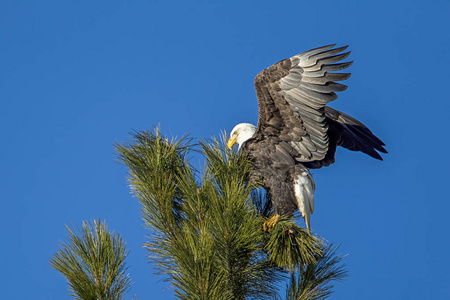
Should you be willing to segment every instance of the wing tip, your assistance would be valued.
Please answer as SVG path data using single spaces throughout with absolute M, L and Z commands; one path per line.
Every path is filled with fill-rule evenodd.
M 381 146 L 377 145 L 377 146 L 371 149 L 371 151 L 365 152 L 363 152 L 374 158 L 378 160 L 383 161 L 383 159 L 379 152 L 386 154 L 388 154 L 387 150 Z M 371 153 L 368 153 L 369 152 Z
M 336 43 L 332 43 L 334 44 L 324 45 L 326 46 L 316 47 L 315 49 L 311 49 L 313 50 L 323 48 L 332 48 L 336 46 L 338 44 Z

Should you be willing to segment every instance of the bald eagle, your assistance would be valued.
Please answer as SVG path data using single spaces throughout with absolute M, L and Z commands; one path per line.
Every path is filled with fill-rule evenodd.
M 252 160 L 251 180 L 258 180 L 270 194 L 275 214 L 264 223 L 264 230 L 270 230 L 278 221 L 281 216 L 291 217 L 297 208 L 300 212 L 309 231 L 310 229 L 310 216 L 314 211 L 314 196 L 315 184 L 309 169 L 320 168 L 334 163 L 337 145 L 351 150 L 363 152 L 374 158 L 383 160 L 378 152 L 386 153 L 383 142 L 357 119 L 325 105 L 338 98 L 335 92 L 344 91 L 348 86 L 335 82 L 347 80 L 351 73 L 334 73 L 350 66 L 353 62 L 340 62 L 348 57 L 350 52 L 341 53 L 349 46 L 335 48 L 334 44 L 310 50 L 281 61 L 264 70 L 257 75 L 254 82 L 258 103 L 259 116 L 257 126 L 247 123 L 238 124 L 233 128 L 227 145 L 231 149 L 236 142 L 239 146 L 239 150 L 248 154 Z

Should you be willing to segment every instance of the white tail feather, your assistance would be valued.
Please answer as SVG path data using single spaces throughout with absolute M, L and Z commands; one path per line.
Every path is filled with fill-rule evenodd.
M 294 180 L 294 190 L 297 202 L 297 205 L 300 212 L 305 221 L 308 230 L 310 230 L 310 216 L 314 211 L 314 195 L 315 185 L 312 176 L 308 170 L 306 169 L 298 176 Z

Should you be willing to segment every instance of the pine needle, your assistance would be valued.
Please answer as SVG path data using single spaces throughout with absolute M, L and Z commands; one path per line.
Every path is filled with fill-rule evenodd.
M 99 220 L 89 223 L 84 221 L 81 229 L 73 231 L 67 227 L 69 234 L 68 241 L 62 244 L 60 250 L 51 258 L 50 262 L 51 266 L 63 274 L 66 278 L 69 284 L 71 294 L 75 299 L 94 300 L 116 300 L 123 299 L 127 292 L 131 283 L 130 279 L 126 272 L 125 258 L 127 257 L 126 245 L 120 235 L 109 231 L 107 225 Z

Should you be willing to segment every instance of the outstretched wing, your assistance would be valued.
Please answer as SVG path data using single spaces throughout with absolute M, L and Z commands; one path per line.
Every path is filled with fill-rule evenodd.
M 325 114 L 329 127 L 328 131 L 329 139 L 329 149 L 325 157 L 321 160 L 304 163 L 305 166 L 309 168 L 318 168 L 332 164 L 335 160 L 335 152 L 338 145 L 352 151 L 360 151 L 376 159 L 382 160 L 382 158 L 378 152 L 387 153 L 386 149 L 384 148 L 385 144 L 377 137 L 362 123 L 356 119 L 346 114 L 327 106 L 325 108 Z
M 276 142 L 273 146 L 278 154 L 290 156 L 300 162 L 310 162 L 324 159 L 329 149 L 328 125 L 324 107 L 329 102 L 337 98 L 335 92 L 343 91 L 348 87 L 335 82 L 344 80 L 350 77 L 350 73 L 332 73 L 347 68 L 352 62 L 336 63 L 348 57 L 350 52 L 340 53 L 348 47 L 343 47 L 332 49 L 335 45 L 328 45 L 299 54 L 289 59 L 283 60 L 259 73 L 255 79 L 255 88 L 258 100 L 259 116 L 257 130 L 254 136 L 255 139 L 276 137 Z

